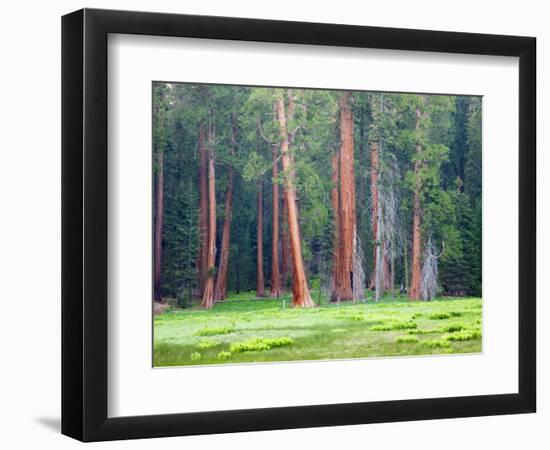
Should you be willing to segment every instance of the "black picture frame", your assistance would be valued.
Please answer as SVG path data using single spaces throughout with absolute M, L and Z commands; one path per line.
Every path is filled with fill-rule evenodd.
M 311 427 L 535 412 L 536 404 L 536 97 L 536 38 L 528 37 L 447 32 L 234 18 L 84 9 L 62 17 L 62 433 L 83 441 L 91 441 Z M 519 321 L 519 384 L 517 393 L 473 396 L 288 407 L 108 418 L 107 413 L 108 388 L 107 371 L 107 193 L 107 38 L 109 33 L 352 47 L 519 57 L 519 289 L 518 293 Z

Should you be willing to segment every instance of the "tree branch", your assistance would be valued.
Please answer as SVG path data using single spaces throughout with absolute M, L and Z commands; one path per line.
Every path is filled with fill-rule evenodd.
M 262 128 L 260 119 L 258 116 L 257 121 L 258 130 L 261 136 L 268 144 L 272 145 L 276 144 L 275 143 L 269 140 L 265 135 Z

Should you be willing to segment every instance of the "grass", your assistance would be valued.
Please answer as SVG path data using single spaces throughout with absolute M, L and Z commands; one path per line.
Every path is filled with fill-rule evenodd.
M 229 359 L 231 356 L 232 355 L 231 352 L 223 351 L 222 351 L 218 353 L 217 358 L 221 360 Z
M 464 330 L 466 327 L 464 324 L 460 323 L 450 323 L 452 324 L 445 325 L 440 328 L 441 331 L 446 332 L 452 333 Z
M 389 320 L 387 321 L 383 321 L 382 324 L 371 327 L 370 330 L 375 331 L 385 331 L 398 330 L 402 330 L 417 329 L 417 323 L 412 321 Z
M 237 342 L 230 345 L 230 353 L 240 353 L 248 351 L 260 351 L 269 350 L 275 347 L 281 347 L 286 345 L 290 345 L 294 342 L 291 338 L 285 337 L 279 338 L 257 338 L 250 340 L 242 342 Z
M 428 340 L 423 342 L 423 344 L 431 348 L 448 348 L 451 346 L 448 340 L 442 339 L 435 339 L 433 340 Z
M 197 344 L 197 349 L 204 350 L 215 347 L 221 343 L 218 341 L 212 341 L 204 340 L 206 341 L 202 341 Z
M 198 336 L 209 336 L 227 334 L 232 332 L 233 330 L 233 326 L 228 326 L 224 327 L 215 327 L 213 328 L 205 327 L 199 330 L 195 333 Z
M 210 310 L 202 310 L 196 306 L 186 309 L 172 308 L 154 318 L 154 366 L 171 366 L 334 359 L 461 353 L 476 353 L 481 351 L 482 300 L 478 298 L 440 298 L 427 302 L 412 302 L 404 298 L 385 298 L 376 303 L 370 300 L 364 303 L 342 302 L 334 305 L 313 291 L 312 297 L 321 305 L 315 308 L 303 309 L 288 308 L 292 300 L 288 294 L 278 299 L 256 299 L 253 293 L 231 294 L 226 302 L 218 303 Z
M 453 333 L 444 335 L 443 338 L 449 341 L 467 341 L 481 338 L 481 331 L 477 329 L 472 329 L 470 330 L 466 330 Z
M 396 343 L 417 343 L 419 342 L 419 338 L 416 336 L 398 336 L 395 340 Z
M 451 314 L 446 312 L 436 312 L 429 315 L 429 319 L 434 320 L 440 320 L 449 319 L 451 316 Z

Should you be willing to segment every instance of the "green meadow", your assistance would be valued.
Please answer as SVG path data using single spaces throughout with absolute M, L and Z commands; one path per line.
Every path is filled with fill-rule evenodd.
M 406 298 L 388 296 L 376 303 L 369 298 L 364 302 L 329 303 L 327 299 L 311 292 L 318 306 L 314 308 L 290 308 L 291 298 L 288 294 L 277 299 L 257 298 L 252 293 L 230 294 L 227 300 L 215 304 L 212 309 L 200 309 L 193 305 L 184 309 L 172 307 L 154 318 L 154 367 L 174 366 L 338 359 L 447 354 L 479 353 L 482 349 L 482 300 L 478 298 L 437 298 L 431 301 L 411 301 Z

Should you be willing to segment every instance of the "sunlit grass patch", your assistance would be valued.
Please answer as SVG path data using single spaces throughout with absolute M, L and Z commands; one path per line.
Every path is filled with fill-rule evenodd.
M 190 356 L 191 361 L 197 361 L 201 360 L 202 356 L 200 352 L 192 352 Z
M 452 333 L 464 330 L 465 329 L 465 325 L 461 323 L 454 323 L 446 325 L 445 325 L 440 328 L 441 332 L 445 332 Z
M 230 359 L 232 355 L 231 352 L 226 351 L 222 351 L 218 353 L 217 358 L 217 359 L 221 360 L 225 360 Z
M 403 321 L 394 320 L 390 321 L 386 321 L 381 324 L 377 325 L 371 327 L 370 330 L 375 331 L 387 331 L 394 330 L 417 329 L 417 323 L 410 321 Z
M 357 315 L 352 315 L 348 317 L 349 320 L 354 321 L 364 321 L 365 319 L 364 315 L 360 315 L 356 314 Z
M 218 327 L 213 327 L 211 328 L 207 326 L 194 333 L 198 336 L 208 336 L 219 335 L 228 334 L 234 331 L 234 326 Z
M 286 337 L 281 338 L 256 338 L 248 341 L 238 342 L 231 344 L 230 349 L 231 353 L 238 353 L 252 351 L 261 351 L 268 350 L 275 347 L 279 347 L 293 344 L 293 339 Z
M 429 315 L 429 319 L 434 320 L 441 320 L 448 319 L 452 316 L 448 313 L 444 312 L 437 312 Z
M 444 335 L 443 338 L 449 341 L 466 341 L 474 339 L 477 339 L 481 337 L 481 330 L 471 329 L 473 330 L 466 330 L 452 333 Z
M 411 329 L 407 331 L 408 334 L 423 335 L 439 333 L 441 332 L 440 329 L 435 328 L 431 328 L 429 329 Z
M 220 343 L 219 341 L 211 340 L 204 340 L 206 341 L 202 341 L 197 344 L 197 349 L 205 350 L 216 346 L 220 345 Z
M 415 343 L 419 342 L 419 341 L 418 337 L 411 335 L 407 335 L 409 336 L 398 336 L 395 340 L 396 343 Z
M 423 341 L 422 343 L 427 346 L 431 348 L 446 348 L 450 347 L 450 343 L 446 340 L 441 339 L 437 340 L 433 340 Z

